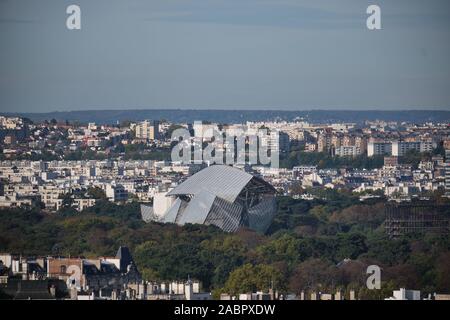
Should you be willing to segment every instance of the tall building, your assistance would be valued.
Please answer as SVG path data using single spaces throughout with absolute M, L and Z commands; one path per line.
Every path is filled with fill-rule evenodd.
M 108 184 L 105 188 L 105 194 L 109 201 L 113 202 L 117 202 L 126 201 L 128 198 L 128 193 L 124 186 L 119 184 L 120 185 L 115 185 Z
M 427 139 L 422 139 L 420 142 L 420 152 L 431 152 L 437 147 L 437 143 L 430 138 L 425 138 Z
M 367 155 L 370 157 L 378 155 L 391 155 L 392 153 L 392 143 L 389 141 L 379 140 L 375 139 L 371 139 L 368 143 L 367 148 Z
M 346 140 L 342 135 L 334 134 L 331 138 L 331 146 L 335 148 L 336 149 L 341 147 L 342 146 L 349 146 L 349 144 L 343 144 L 346 142 L 350 142 L 348 141 L 343 141 Z
M 136 138 L 150 140 L 160 139 L 159 132 L 159 122 L 157 121 L 145 120 L 145 121 L 138 123 L 135 128 L 136 136 Z
M 361 153 L 366 153 L 367 149 L 367 139 L 365 137 L 357 136 L 355 138 L 355 146 L 359 149 Z
M 263 135 L 259 137 L 261 145 L 268 148 L 269 150 L 277 152 L 289 152 L 290 150 L 290 139 L 288 134 L 282 131 L 278 131 L 278 135 L 273 134 L 273 133 L 265 135 Z
M 319 134 L 319 135 L 317 139 L 317 151 L 320 152 L 327 152 L 330 150 L 332 143 L 332 137 L 331 133 L 327 132 L 326 132 Z
M 436 147 L 436 143 L 431 139 L 418 139 L 412 138 L 414 139 L 406 139 L 405 141 L 401 140 L 395 141 L 392 142 L 392 156 L 404 156 L 408 151 L 413 150 L 420 152 L 431 152 Z
M 283 152 L 289 152 L 290 150 L 290 138 L 288 134 L 282 131 L 279 132 L 278 141 L 278 146 L 280 151 Z

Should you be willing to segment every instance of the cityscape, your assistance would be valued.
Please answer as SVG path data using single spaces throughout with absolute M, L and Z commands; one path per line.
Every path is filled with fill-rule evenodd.
M 98 316 L 174 319 L 290 319 L 304 314 L 337 316 L 384 319 L 397 306 L 405 318 L 428 306 L 437 313 L 450 299 L 450 0 L 127 0 L 15 0 L 0 0 L 0 302 L 2 314 L 27 315 L 97 317 L 89 308 L 98 308 Z
M 291 121 L 277 120 L 228 124 L 208 122 L 176 123 L 163 120 L 122 121 L 112 125 L 53 119 L 35 122 L 28 118 L 1 116 L 0 208 L 1 220 L 0 245 L 1 293 L 7 299 L 133 300 L 355 300 L 359 299 L 430 300 L 450 300 L 448 271 L 450 255 L 447 248 L 450 226 L 450 126 L 448 121 L 418 123 L 383 121 L 320 123 L 297 119 Z M 187 144 L 191 147 L 213 143 L 217 152 L 225 148 L 226 140 L 216 140 L 207 130 L 245 130 L 244 156 L 247 161 L 227 165 L 218 157 L 208 160 L 172 161 L 172 149 L 179 142 L 176 129 L 186 129 L 190 134 Z M 251 141 L 267 145 L 278 154 L 278 166 L 249 163 Z M 367 267 L 376 265 L 381 269 L 381 285 L 376 289 L 369 289 Z M 262 127 L 270 133 L 251 140 Z

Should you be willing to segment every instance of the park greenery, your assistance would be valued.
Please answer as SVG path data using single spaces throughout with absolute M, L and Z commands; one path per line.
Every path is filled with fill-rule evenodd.
M 362 203 L 350 193 L 329 190 L 322 192 L 319 199 L 311 201 L 297 200 L 287 197 L 278 197 L 278 213 L 266 234 L 261 234 L 244 228 L 235 233 L 225 233 L 213 226 L 193 225 L 178 226 L 173 224 L 145 223 L 141 220 L 139 204 L 135 202 L 117 205 L 101 198 L 94 206 L 79 213 L 70 208 L 62 208 L 59 212 L 51 214 L 36 208 L 0 210 L 0 251 L 32 255 L 50 255 L 96 257 L 113 255 L 119 246 L 124 245 L 131 249 L 137 266 L 146 280 L 184 280 L 189 277 L 201 280 L 205 289 L 212 290 L 216 297 L 222 292 L 233 293 L 266 290 L 272 287 L 284 293 L 317 290 L 324 292 L 339 289 L 345 290 L 356 289 L 361 297 L 377 299 L 391 294 L 392 290 L 401 287 L 420 289 L 425 293 L 440 292 L 450 292 L 450 241 L 448 236 L 426 235 L 411 235 L 396 239 L 389 239 L 383 230 L 384 212 L 384 199 L 373 200 L 369 203 Z M 377 263 L 382 269 L 382 290 L 365 290 L 366 267 Z M 99 190 L 92 189 L 89 193 L 97 194 Z
M 280 162 L 281 167 L 292 169 L 293 166 L 308 165 L 316 166 L 320 169 L 331 168 L 349 167 L 361 169 L 363 168 L 368 169 L 381 168 L 383 165 L 383 156 L 368 157 L 364 155 L 353 157 L 337 157 L 325 152 L 308 152 L 293 150 L 289 154 L 281 155 Z

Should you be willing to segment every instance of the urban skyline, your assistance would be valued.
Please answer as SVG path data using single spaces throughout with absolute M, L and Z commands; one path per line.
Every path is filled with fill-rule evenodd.
M 25 118 L 0 116 L 0 292 L 19 299 L 33 298 L 87 300 L 351 300 L 382 299 L 397 300 L 449 300 L 449 255 L 447 246 L 450 230 L 450 129 L 448 123 L 382 121 L 311 123 L 300 119 L 293 121 L 270 121 L 221 124 L 210 122 L 171 122 L 159 119 L 113 124 L 80 123 L 53 119 L 33 122 Z M 271 152 L 278 152 L 279 167 L 251 161 L 253 150 L 233 140 L 212 138 L 209 132 L 219 127 L 227 132 L 238 132 L 244 129 L 249 143 L 267 144 Z M 173 151 L 179 143 L 208 155 L 210 146 L 214 146 L 215 157 L 197 161 L 193 158 L 173 159 Z M 226 150 L 244 151 L 246 160 L 224 165 L 218 154 Z M 124 249 L 113 258 L 109 253 L 118 247 L 128 247 L 133 256 Z M 189 135 L 180 140 L 177 131 L 181 128 Z M 259 133 L 262 127 L 278 135 Z M 370 277 L 374 277 L 374 285 L 367 284 Z M 18 227 L 22 236 L 17 238 Z
M 172 317 L 213 318 L 257 316 L 268 318 L 289 318 L 312 300 L 450 300 L 450 2 L 446 0 L 70 0 L 0 0 L 0 251 L 0 304 L 12 300 L 71 300 L 106 301 L 101 309 L 114 310 L 115 301 L 146 300 L 121 309 L 125 319 L 140 304 L 151 317 L 161 311 Z M 312 311 L 318 316 L 335 305 L 351 305 L 340 301 Z M 35 315 L 44 310 L 34 306 L 28 309 Z M 68 312 L 52 310 L 57 317 Z

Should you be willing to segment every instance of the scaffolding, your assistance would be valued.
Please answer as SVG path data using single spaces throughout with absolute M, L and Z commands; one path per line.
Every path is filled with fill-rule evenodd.
M 385 223 L 385 229 L 387 234 L 391 237 L 400 237 L 398 236 L 414 233 L 422 233 L 449 234 L 450 228 L 450 205 L 444 204 L 437 204 L 429 202 L 422 202 L 418 203 L 387 203 L 385 207 L 386 218 Z

